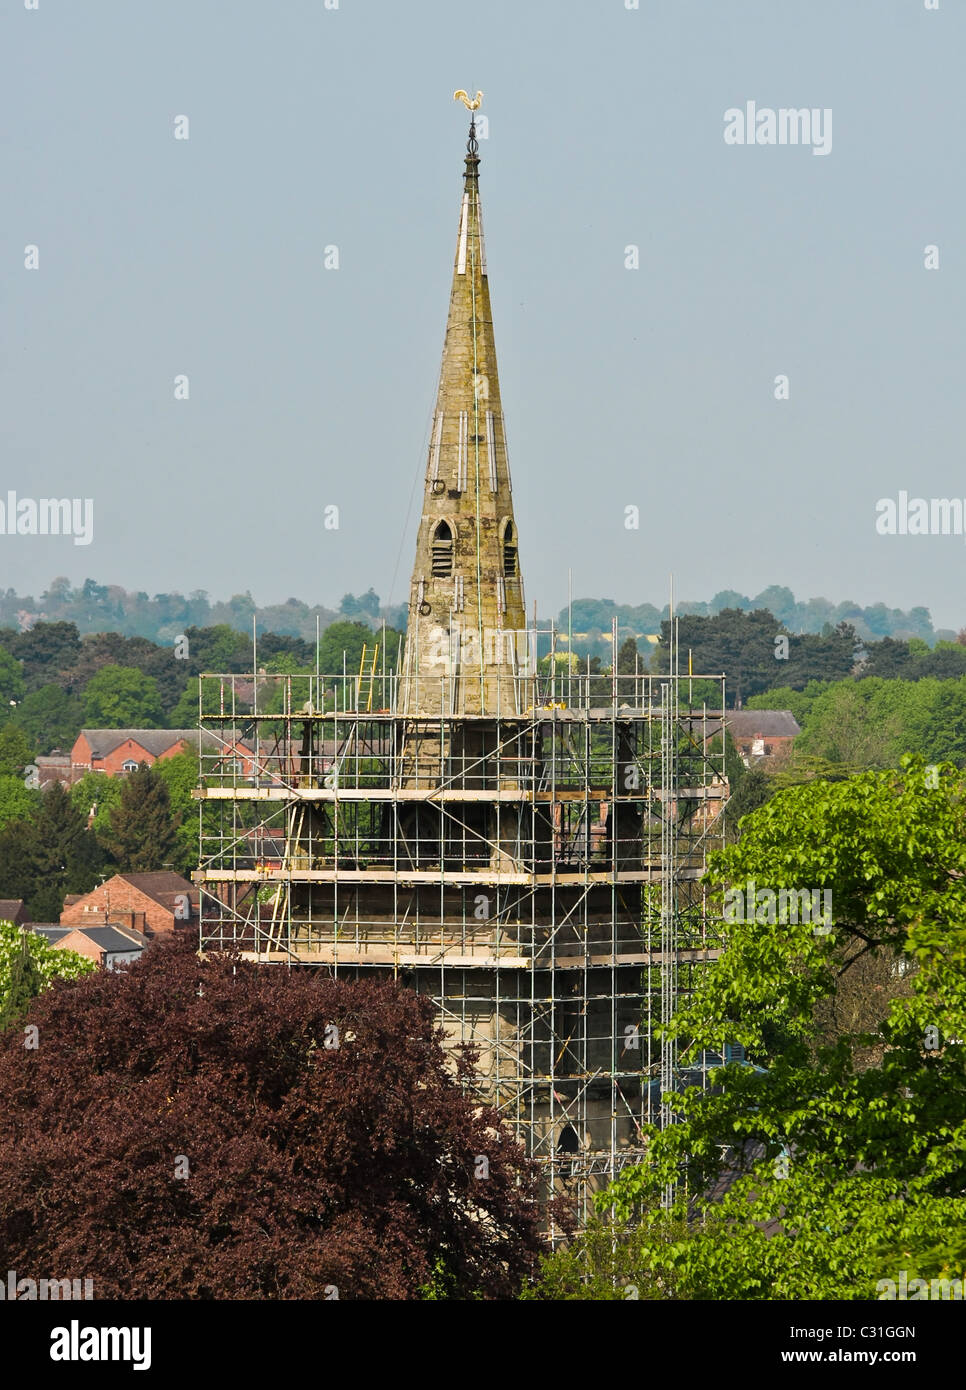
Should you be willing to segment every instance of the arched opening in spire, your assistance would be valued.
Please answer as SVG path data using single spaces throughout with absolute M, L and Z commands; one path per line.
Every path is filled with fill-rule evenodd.
M 503 576 L 508 577 L 515 577 L 518 572 L 518 557 L 515 533 L 512 521 L 508 519 L 504 526 L 502 543 L 503 555 Z
M 441 520 L 434 529 L 432 538 L 431 551 L 432 573 L 434 577 L 446 577 L 451 575 L 453 570 L 453 533 L 451 527 L 445 520 Z

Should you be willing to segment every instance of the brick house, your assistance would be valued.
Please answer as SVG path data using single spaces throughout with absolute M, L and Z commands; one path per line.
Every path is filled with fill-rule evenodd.
M 143 933 L 147 938 L 187 927 L 198 927 L 199 890 L 188 881 L 172 871 L 153 872 L 117 874 L 87 894 L 67 896 L 60 920 L 61 925 L 84 928 L 96 925 L 113 925 Z
M 38 756 L 32 766 L 37 769 L 32 785 L 43 788 L 56 781 L 71 787 L 87 772 L 98 771 L 110 776 L 123 776 L 135 770 L 143 762 L 150 766 L 156 762 L 187 751 L 197 753 L 199 742 L 199 731 L 195 729 L 82 729 L 69 753 L 56 749 L 49 754 Z M 239 738 L 222 739 L 205 731 L 200 736 L 202 745 L 207 754 L 219 754 L 218 762 L 227 776 L 248 779 L 254 774 L 253 750 Z
M 197 752 L 199 739 L 198 729 L 82 729 L 71 750 L 72 769 L 78 777 L 87 771 L 102 771 L 112 776 L 133 771 L 143 762 L 149 765 L 186 751 Z M 206 748 L 217 749 L 224 746 L 225 759 L 238 761 L 234 770 L 239 777 L 252 776 L 252 751 L 238 738 L 229 745 L 222 745 L 211 735 L 201 735 Z
M 141 761 L 151 765 L 156 761 L 185 751 L 194 745 L 189 741 L 197 738 L 197 732 L 186 730 L 138 729 L 82 729 L 73 746 L 71 753 L 72 768 L 84 771 L 102 771 L 110 775 L 136 770 Z
M 788 751 L 801 729 L 790 710 L 761 710 L 741 709 L 726 714 L 726 724 L 736 747 L 746 766 L 763 758 L 771 758 Z
M 118 965 L 137 960 L 148 944 L 148 937 L 142 932 L 115 924 L 75 927 L 39 926 L 33 929 L 55 949 L 69 949 L 96 962 L 100 966 L 109 970 L 116 969 Z

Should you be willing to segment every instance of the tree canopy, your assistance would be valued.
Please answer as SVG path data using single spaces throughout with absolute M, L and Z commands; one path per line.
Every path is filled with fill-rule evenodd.
M 136 770 L 128 774 L 123 782 L 119 799 L 110 811 L 110 827 L 104 838 L 104 842 L 121 872 L 140 872 L 157 870 L 173 862 L 178 846 L 178 830 L 181 817 L 172 811 L 169 787 L 157 764 L 152 766 L 142 763 Z
M 47 988 L 56 979 L 71 980 L 92 972 L 97 968 L 92 960 L 68 949 L 54 948 L 42 937 L 8 921 L 0 920 L 0 1001 L 5 1000 L 16 983 L 19 965 L 25 953 L 29 956 L 32 979 L 37 987 L 31 990 L 31 995 Z
M 795 759 L 817 759 L 858 768 L 896 767 L 904 753 L 920 754 L 927 762 L 953 761 L 962 766 L 966 761 L 966 677 L 946 680 L 926 676 L 916 681 L 866 676 L 834 682 L 811 682 L 802 693 L 785 688 L 771 688 L 748 702 L 755 708 L 790 708 L 804 729 L 795 746 Z
M 36 790 L 27 789 L 21 776 L 0 772 L 0 829 L 13 822 L 29 819 L 36 812 L 41 796 Z
M 650 1163 L 626 1170 L 598 1201 L 612 1243 L 628 1249 L 622 1278 L 638 1277 L 654 1296 L 739 1299 L 875 1298 L 881 1280 L 962 1276 L 966 1250 L 966 781 L 951 765 L 933 768 L 908 757 L 899 771 L 870 772 L 836 783 L 817 781 L 785 790 L 743 821 L 741 839 L 712 858 L 710 888 L 754 894 L 727 927 L 727 948 L 679 1009 L 672 1030 L 689 1054 L 741 1043 L 760 1070 L 734 1062 L 712 1074 L 710 1089 L 691 1088 L 674 1100 L 683 1120 L 649 1136 Z M 775 895 L 782 889 L 829 891 L 831 926 L 775 915 Z M 548 1268 L 550 1282 L 574 1283 L 567 1261 Z M 660 1196 L 670 1183 L 678 1194 L 670 1211 L 661 1210 Z M 850 994 L 855 975 L 865 971 L 864 988 Z
M 350 675 L 358 675 L 364 645 L 370 660 L 376 644 L 382 640 L 382 634 L 360 622 L 341 621 L 331 624 L 322 635 L 319 648 L 319 666 L 322 673 L 329 675 L 342 675 L 344 653 L 346 672 Z M 386 670 L 395 665 L 397 656 L 400 634 L 391 629 L 387 629 Z M 381 657 L 376 674 L 381 670 Z
M 71 749 L 84 722 L 84 709 L 80 698 L 52 682 L 30 691 L 11 714 L 11 722 L 22 731 L 32 746 L 35 754 L 47 754 L 56 748 L 66 751 Z
M 156 680 L 138 669 L 108 664 L 102 667 L 88 682 L 83 695 L 84 719 L 87 727 L 100 728 L 145 728 L 161 726 L 163 719 L 162 707 Z
M 16 705 L 25 695 L 25 686 L 22 662 L 16 659 L 4 648 L 0 647 L 0 718 L 9 718 L 11 707 Z
M 726 674 L 728 699 L 739 705 L 775 685 L 780 677 L 781 683 L 799 691 L 815 680 L 841 680 L 853 671 L 861 645 L 853 627 L 844 622 L 819 634 L 792 634 L 767 610 L 724 609 L 714 616 L 683 615 L 676 619 L 678 651 L 689 653 L 694 671 L 704 675 Z M 661 640 L 652 657 L 652 670 L 668 671 L 670 656 L 670 623 L 666 619 L 661 626 Z
M 29 1053 L 15 1033 L 0 1039 L 0 1244 L 11 1267 L 93 1277 L 97 1298 L 380 1299 L 512 1297 L 535 1263 L 539 1242 L 533 1171 L 497 1113 L 466 1097 L 446 1064 L 432 1003 L 394 983 L 350 982 L 212 955 L 202 960 L 181 937 L 151 947 L 134 965 L 53 989 L 33 1001 L 27 1020 L 39 1029 L 41 1046 Z
M 31 921 L 56 922 L 59 918 L 67 892 L 85 893 L 96 886 L 105 856 L 93 831 L 88 829 L 85 818 L 60 783 L 54 782 L 40 794 L 30 793 L 35 809 L 31 819 L 15 819 L 0 828 L 0 884 L 7 896 L 24 898 Z

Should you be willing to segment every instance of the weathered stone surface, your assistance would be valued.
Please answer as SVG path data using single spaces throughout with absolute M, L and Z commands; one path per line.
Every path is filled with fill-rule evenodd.
M 456 713 L 509 715 L 526 699 L 526 683 L 518 679 L 526 668 L 525 608 L 484 251 L 477 155 L 467 154 L 447 326 L 425 479 L 423 506 L 411 586 L 400 712 L 410 714 Z

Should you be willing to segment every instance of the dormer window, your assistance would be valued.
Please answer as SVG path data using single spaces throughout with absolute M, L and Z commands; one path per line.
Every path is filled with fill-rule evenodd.
M 123 772 L 129 773 L 137 771 L 139 765 L 137 761 L 132 759 L 125 759 L 122 765 Z
M 431 551 L 432 573 L 434 577 L 446 577 L 452 575 L 453 563 L 453 535 L 450 527 L 446 521 L 440 521 L 433 532 Z

